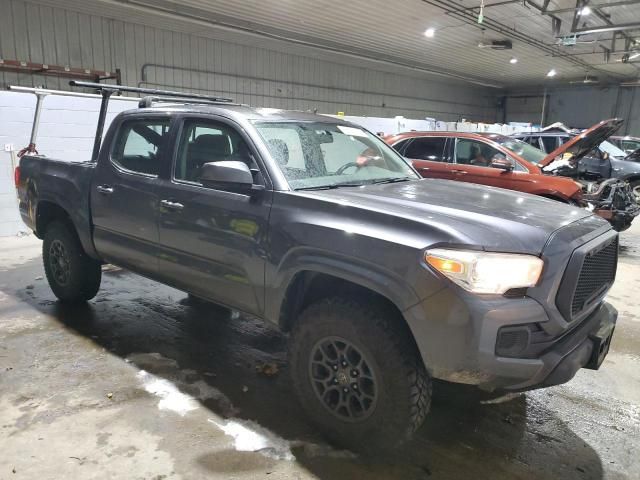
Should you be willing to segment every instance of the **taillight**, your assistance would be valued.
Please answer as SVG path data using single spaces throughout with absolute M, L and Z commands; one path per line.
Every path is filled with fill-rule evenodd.
M 19 187 L 21 178 L 20 177 L 20 166 L 17 166 L 14 171 L 14 182 L 16 187 Z

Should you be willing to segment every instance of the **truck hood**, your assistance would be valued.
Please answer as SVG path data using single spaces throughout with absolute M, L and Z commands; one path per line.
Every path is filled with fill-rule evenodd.
M 425 179 L 407 182 L 304 192 L 304 194 L 336 202 L 342 207 L 351 206 L 376 212 L 385 215 L 377 220 L 391 227 L 395 221 L 384 216 L 401 217 L 409 221 L 421 223 L 431 229 L 440 230 L 447 242 L 472 245 L 490 250 L 535 253 L 540 253 L 553 232 L 581 219 L 592 215 L 584 209 L 563 204 L 557 201 L 504 189 L 440 179 Z M 608 225 L 605 221 L 593 216 L 595 228 Z
M 568 153 L 577 161 L 585 156 L 601 143 L 618 131 L 624 121 L 620 119 L 610 119 L 602 121 L 579 134 L 550 153 L 537 165 L 540 167 L 544 167 L 548 165 L 558 157 L 561 157 Z

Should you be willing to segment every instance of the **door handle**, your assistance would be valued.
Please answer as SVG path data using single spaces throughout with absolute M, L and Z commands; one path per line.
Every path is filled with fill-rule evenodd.
M 463 170 L 456 169 L 452 169 L 451 172 L 455 174 L 462 175 L 464 175 L 468 173 L 467 171 Z
M 418 170 L 421 171 L 428 171 L 432 168 L 428 167 L 419 167 Z
M 113 187 L 112 187 L 108 185 L 98 185 L 96 188 L 97 191 L 102 194 L 108 195 L 113 193 L 114 191 Z
M 160 203 L 161 206 L 169 210 L 179 211 L 183 209 L 184 205 L 180 203 L 167 200 L 161 200 Z

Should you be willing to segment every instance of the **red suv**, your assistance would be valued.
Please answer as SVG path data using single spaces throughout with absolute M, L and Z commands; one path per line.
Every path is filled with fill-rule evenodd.
M 484 133 L 436 132 L 410 132 L 384 137 L 385 141 L 404 156 L 412 160 L 414 166 L 423 177 L 448 179 L 494 186 L 542 196 L 570 203 L 581 204 L 582 196 L 581 185 L 571 179 L 543 174 L 542 170 L 535 164 L 543 160 L 547 154 L 519 140 L 498 134 Z

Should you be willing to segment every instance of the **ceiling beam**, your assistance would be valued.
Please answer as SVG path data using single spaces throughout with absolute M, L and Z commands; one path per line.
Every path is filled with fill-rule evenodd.
M 529 45 L 549 54 L 559 53 L 559 48 L 546 43 L 541 39 L 532 37 L 509 25 L 500 22 L 489 17 L 485 17 L 484 21 L 480 26 L 477 22 L 477 18 L 474 12 L 461 10 L 454 8 L 450 1 L 440 0 L 421 0 L 425 3 L 439 8 L 449 15 L 463 21 L 468 24 L 477 28 L 488 29 Z M 578 59 L 570 57 L 566 60 L 574 65 L 584 68 L 589 68 L 589 64 Z M 526 0 L 526 4 L 533 6 L 536 10 L 540 11 L 542 7 L 529 0 Z
M 610 8 L 621 6 L 640 4 L 640 0 L 623 0 L 604 4 L 595 4 L 591 5 L 591 8 L 595 8 L 599 9 Z M 547 10 L 542 13 L 549 14 L 566 13 L 574 11 L 574 8 L 561 8 L 563 9 Z
M 587 5 L 588 1 L 589 0 L 576 0 L 576 6 L 574 10 L 571 28 L 571 32 L 575 32 L 578 26 L 578 23 L 580 19 L 582 9 Z

